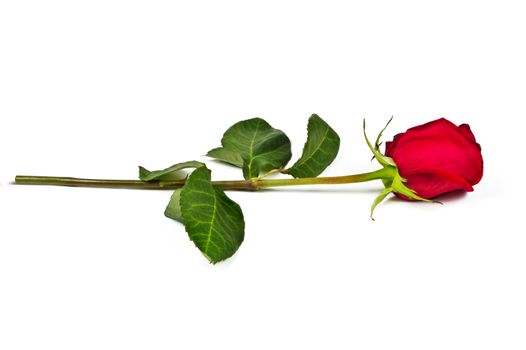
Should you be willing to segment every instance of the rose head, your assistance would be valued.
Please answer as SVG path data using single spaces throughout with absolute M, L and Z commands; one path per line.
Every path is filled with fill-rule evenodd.
M 401 176 L 406 180 L 405 185 L 419 196 L 426 199 L 430 199 L 449 192 L 457 190 L 473 191 L 473 186 L 481 180 L 483 173 L 483 161 L 481 153 L 481 148 L 467 124 L 457 126 L 446 119 L 442 118 L 409 129 L 405 132 L 396 135 L 392 142 L 386 142 L 385 155 L 393 160 Z

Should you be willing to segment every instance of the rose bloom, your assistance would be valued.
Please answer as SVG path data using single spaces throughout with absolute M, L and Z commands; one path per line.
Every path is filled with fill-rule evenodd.
M 408 181 L 404 184 L 419 196 L 428 199 L 456 190 L 473 191 L 473 186 L 481 180 L 483 173 L 483 161 L 481 153 L 481 148 L 467 124 L 457 126 L 448 120 L 443 118 L 422 125 L 411 128 L 406 131 L 395 136 L 392 142 L 386 142 L 385 155 L 392 158 L 397 165 L 400 175 Z

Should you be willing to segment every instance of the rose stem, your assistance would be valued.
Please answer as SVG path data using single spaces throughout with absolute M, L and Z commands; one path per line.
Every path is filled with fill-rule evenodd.
M 392 178 L 392 171 L 388 168 L 384 168 L 373 172 L 353 175 L 325 177 L 299 178 L 283 179 L 259 179 L 243 180 L 221 181 L 213 181 L 213 184 L 218 186 L 225 190 L 236 190 L 253 191 L 273 187 L 304 185 L 335 184 L 342 184 L 362 182 L 381 179 L 388 179 Z M 92 179 L 65 177 L 37 176 L 31 176 L 17 175 L 14 184 L 19 185 L 45 185 L 62 186 L 81 187 L 104 188 L 137 189 L 148 189 L 161 190 L 176 189 L 184 186 L 185 180 L 167 181 L 159 181 L 145 182 L 137 180 L 124 180 Z

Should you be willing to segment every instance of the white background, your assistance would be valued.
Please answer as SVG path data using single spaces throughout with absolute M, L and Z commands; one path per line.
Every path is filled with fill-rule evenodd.
M 526 243 L 520 197 L 524 194 L 523 120 L 525 116 L 526 68 L 524 8 L 514 1 L 319 1 L 101 1 L 1 1 L 0 12 L 0 349 L 290 349 L 526 349 Z M 259 116 L 291 136 L 294 158 L 298 157 L 306 136 L 306 123 L 310 113 L 317 113 L 338 131 L 343 141 L 338 159 L 324 174 L 347 174 L 376 169 L 361 135 L 361 118 L 367 118 L 370 135 L 374 135 L 393 114 L 395 118 L 385 137 L 439 117 L 470 124 L 483 149 L 485 176 L 472 194 L 446 197 L 444 206 L 389 200 L 377 208 L 375 223 L 369 219 L 368 208 L 381 187 L 380 183 L 228 194 L 243 207 L 246 221 L 246 240 L 233 259 L 210 266 L 189 240 L 182 226 L 162 216 L 171 192 L 10 186 L 15 174 L 116 178 L 135 178 L 138 164 L 154 169 L 201 157 L 209 149 L 218 146 L 223 131 L 236 121 Z M 241 178 L 240 171 L 211 162 L 214 179 Z

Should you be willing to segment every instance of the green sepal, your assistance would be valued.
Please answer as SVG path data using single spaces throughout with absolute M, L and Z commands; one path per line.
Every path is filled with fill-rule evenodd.
M 375 199 L 370 209 L 370 216 L 372 220 L 374 220 L 373 216 L 375 208 L 379 204 L 385 199 L 388 194 L 392 192 L 392 188 L 385 188 L 385 189 L 380 192 L 380 193 Z
M 391 117 L 388 121 L 384 127 L 379 133 L 375 141 L 374 148 L 375 150 L 381 154 L 380 149 L 380 145 L 382 144 L 380 141 L 382 136 L 384 132 L 387 128 L 393 119 L 393 116 L 391 116 Z M 390 159 L 392 160 L 391 157 Z
M 375 144 L 375 147 L 371 144 L 367 136 L 366 131 L 366 123 L 364 118 L 363 123 L 363 133 L 367 144 L 369 148 L 378 162 L 384 167 L 389 166 L 396 166 L 392 158 L 386 156 L 382 154 L 379 150 L 379 143 L 381 136 L 386 128 L 389 124 L 392 119 L 392 117 L 383 129 L 382 129 L 377 138 Z M 377 144 L 378 146 L 377 148 L 376 146 Z
M 407 197 L 407 198 L 419 201 L 432 202 L 432 200 L 426 199 L 421 197 L 417 195 L 415 191 L 409 188 L 405 185 L 406 179 L 402 178 L 397 171 L 397 175 L 393 180 L 391 186 L 394 192 L 401 194 Z

